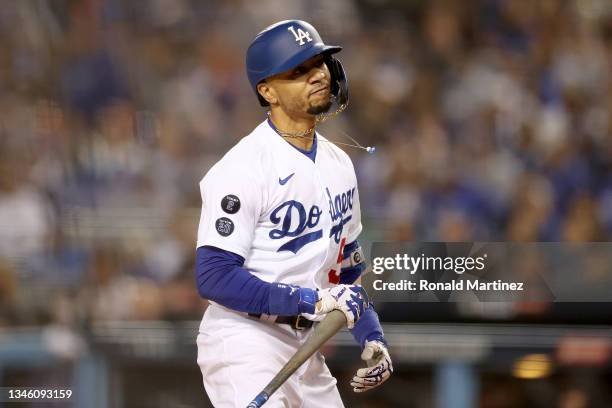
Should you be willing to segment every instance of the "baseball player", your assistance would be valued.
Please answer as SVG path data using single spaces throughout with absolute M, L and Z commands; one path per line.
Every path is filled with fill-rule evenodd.
M 270 26 L 256 36 L 247 51 L 246 62 L 248 78 L 262 106 L 269 107 L 268 117 L 212 167 L 200 183 L 203 204 L 198 232 L 196 270 L 199 294 L 211 302 L 203 317 L 197 339 L 199 364 L 207 394 L 215 407 L 244 407 L 276 374 L 310 335 L 314 323 L 333 309 L 341 310 L 347 318 L 347 325 L 362 349 L 361 356 L 370 366 L 358 370 L 351 383 L 355 392 L 363 392 L 380 385 L 392 374 L 392 365 L 377 314 L 365 296 L 358 296 L 364 290 L 357 283 L 366 266 L 357 239 L 362 229 L 356 177 L 349 157 L 315 130 L 316 123 L 343 110 L 348 102 L 348 84 L 343 67 L 334 56 L 342 47 L 325 45 L 314 27 L 305 21 L 287 20 Z M 321 354 L 316 352 L 266 403 L 271 407 L 343 407 L 335 379 L 330 373 Z

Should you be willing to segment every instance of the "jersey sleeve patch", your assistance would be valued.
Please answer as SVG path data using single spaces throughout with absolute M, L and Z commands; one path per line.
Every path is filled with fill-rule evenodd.
M 234 230 L 234 224 L 230 219 L 225 217 L 220 217 L 222 218 L 217 219 L 215 223 L 215 227 L 217 232 L 222 236 L 226 237 L 232 234 Z
M 240 209 L 241 205 L 240 199 L 235 195 L 231 194 L 224 196 L 221 202 L 221 207 L 223 211 L 229 214 L 233 214 L 237 213 Z

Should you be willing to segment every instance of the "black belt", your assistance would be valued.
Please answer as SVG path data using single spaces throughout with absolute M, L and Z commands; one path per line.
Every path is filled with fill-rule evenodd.
M 293 329 L 298 330 L 310 329 L 313 326 L 314 322 L 300 315 L 295 316 L 278 316 L 274 321 L 274 323 L 290 325 Z M 255 314 L 249 313 L 248 315 L 253 318 L 260 319 L 261 314 Z

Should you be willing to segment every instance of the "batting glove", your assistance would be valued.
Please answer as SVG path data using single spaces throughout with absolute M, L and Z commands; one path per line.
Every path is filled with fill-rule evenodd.
M 376 387 L 385 382 L 393 372 L 393 368 L 390 356 L 386 345 L 382 341 L 377 340 L 373 341 L 367 341 L 361 355 L 361 359 L 367 362 L 368 368 L 363 368 L 358 370 L 350 383 L 354 392 L 364 392 Z
M 347 326 L 349 329 L 353 328 L 356 321 L 362 316 L 369 305 L 369 301 L 366 291 L 359 285 L 338 285 L 332 288 L 324 289 L 318 291 L 318 300 L 315 306 L 315 314 L 325 314 L 330 312 L 335 309 L 342 311 L 345 315 L 347 320 Z

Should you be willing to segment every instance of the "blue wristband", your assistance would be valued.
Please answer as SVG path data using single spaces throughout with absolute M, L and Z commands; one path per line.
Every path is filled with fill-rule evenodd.
M 316 290 L 309 288 L 300 288 L 299 292 L 300 298 L 298 304 L 298 312 L 302 313 L 315 314 L 315 305 L 318 300 L 318 294 Z
M 318 295 L 315 289 L 307 288 L 302 288 L 295 285 L 290 285 L 276 282 L 271 284 L 270 299 L 270 306 L 269 310 L 271 315 L 290 316 L 306 313 L 314 314 L 315 310 L 315 305 L 318 300 Z
M 362 349 L 364 348 L 366 341 L 380 341 L 384 344 L 387 344 L 384 338 L 383 330 L 380 324 L 378 316 L 372 304 L 370 306 L 355 324 L 354 328 L 350 330 L 351 333 Z

